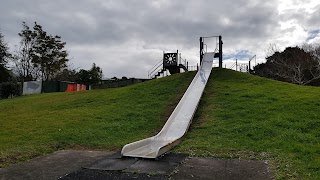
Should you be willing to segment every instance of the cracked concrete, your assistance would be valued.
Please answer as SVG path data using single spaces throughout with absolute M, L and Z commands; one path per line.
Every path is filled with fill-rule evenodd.
M 267 180 L 273 179 L 271 172 L 269 172 L 267 163 L 262 161 L 231 159 L 202 158 L 194 157 L 189 157 L 183 154 L 170 153 L 157 159 L 148 159 L 121 157 L 120 153 L 96 151 L 62 150 L 49 155 L 35 158 L 31 160 L 0 169 L 0 180 L 31 179 L 39 179 L 43 180 L 50 179 L 72 180 L 79 179 L 95 179 L 93 180 L 105 179 L 182 179 L 186 180 L 191 179 L 208 179 L 231 180 L 235 179 L 240 180 L 248 180 L 252 179 Z

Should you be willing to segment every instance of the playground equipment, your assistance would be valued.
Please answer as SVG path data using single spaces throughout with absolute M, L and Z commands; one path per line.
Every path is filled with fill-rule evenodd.
M 163 59 L 160 61 L 152 68 L 148 71 L 148 77 L 151 79 L 159 77 L 162 73 L 163 76 L 165 72 L 169 71 L 170 73 L 171 74 L 180 73 L 182 68 L 184 71 L 188 71 L 188 63 L 185 58 L 184 60 L 181 56 L 181 53 L 178 52 L 178 49 L 176 53 L 167 53 L 163 52 Z
M 256 55 L 255 55 L 250 58 L 249 59 L 248 63 L 239 63 L 237 59 L 236 59 L 234 64 L 231 65 L 229 69 L 234 69 L 234 67 L 236 71 L 247 73 L 251 73 L 255 70 L 251 69 L 252 63 L 250 62 L 254 60 L 255 62 L 255 66 L 256 64 Z
M 148 158 L 156 158 L 170 149 L 177 144 L 182 137 L 187 131 L 197 107 L 206 84 L 212 69 L 213 58 L 215 53 L 204 53 L 203 60 L 199 70 L 180 101 L 166 123 L 160 132 L 156 135 L 152 137 L 128 144 L 124 146 L 121 152 L 123 156 L 137 157 Z
M 148 71 L 148 78 L 151 79 L 157 78 L 161 76 L 161 75 L 165 76 L 165 72 L 167 74 L 169 70 L 170 74 L 180 73 L 182 69 L 186 71 L 192 70 L 192 67 L 198 67 L 198 65 L 196 66 L 189 66 L 188 61 L 187 61 L 181 57 L 181 53 L 178 53 L 178 49 L 176 53 L 167 53 L 163 52 L 163 59 L 160 61 Z M 222 47 L 223 43 L 222 41 L 222 37 L 221 35 L 219 36 L 214 36 L 200 37 L 200 63 L 201 65 L 204 54 L 207 52 L 207 44 L 205 44 L 205 39 L 211 39 L 215 38 L 215 43 L 216 47 L 214 51 L 214 58 L 219 58 L 219 68 L 222 68 Z M 205 45 L 206 49 L 203 49 Z
M 200 37 L 199 42 L 200 40 L 200 63 L 201 65 L 204 53 L 207 52 L 207 45 L 204 40 L 208 38 L 215 38 L 216 40 L 216 47 L 214 51 L 215 55 L 214 53 L 214 58 L 219 58 L 219 68 L 222 68 L 222 47 L 223 43 L 222 41 L 222 37 L 221 35 L 219 36 L 212 36 L 204 37 Z M 204 46 L 206 46 L 206 51 L 204 49 Z
M 161 155 L 170 150 L 174 146 L 178 144 L 183 136 L 187 131 L 190 125 L 195 112 L 209 77 L 211 73 L 213 62 L 214 57 L 219 57 L 219 66 L 222 67 L 222 43 L 221 36 L 211 36 L 214 37 L 219 37 L 219 47 L 218 51 L 208 53 L 203 49 L 204 43 L 203 39 L 211 37 L 200 37 L 200 67 L 197 73 L 186 91 L 178 104 L 170 116 L 166 123 L 162 129 L 157 135 L 138 141 L 125 145 L 122 149 L 121 154 L 125 156 L 147 158 L 156 158 Z M 164 54 L 163 66 L 168 68 L 172 67 L 173 73 L 176 69 L 173 66 L 177 66 L 176 58 L 174 58 L 174 54 Z M 178 56 L 178 50 L 176 54 Z
M 254 58 L 255 62 L 255 66 L 256 64 L 256 55 L 255 55 L 250 58 L 249 59 L 249 73 L 253 73 L 251 72 L 255 70 L 251 70 L 251 62 Z

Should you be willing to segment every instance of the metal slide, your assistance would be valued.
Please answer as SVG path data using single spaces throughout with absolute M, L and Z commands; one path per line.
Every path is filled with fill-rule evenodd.
M 128 144 L 123 147 L 121 152 L 123 156 L 137 157 L 148 158 L 156 158 L 169 150 L 174 146 L 179 143 L 182 137 L 187 131 L 196 110 L 204 89 L 212 69 L 212 65 L 214 56 L 214 53 L 205 53 L 203 59 L 200 69 L 189 86 L 185 93 L 162 129 L 157 135 L 138 141 Z

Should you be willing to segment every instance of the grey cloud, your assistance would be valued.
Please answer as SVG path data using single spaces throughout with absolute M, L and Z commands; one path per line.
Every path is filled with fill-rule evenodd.
M 320 18 L 320 5 L 315 6 L 317 7 L 313 7 L 313 12 L 309 12 L 308 10 L 302 7 L 301 7 L 297 9 L 291 9 L 287 10 L 282 14 L 279 16 L 280 20 L 284 22 L 288 21 L 292 21 L 295 23 L 300 25 L 306 29 L 309 30 L 315 29 L 320 27 L 320 23 L 318 19 L 319 16 Z M 296 2 L 297 3 L 301 1 Z
M 89 68 L 93 62 L 101 65 L 107 77 L 114 75 L 121 74 L 131 77 L 135 75 L 142 76 L 147 72 L 148 68 L 160 59 L 162 50 L 171 51 L 179 50 L 188 54 L 192 54 L 190 61 L 195 62 L 199 52 L 189 53 L 198 48 L 198 40 L 200 36 L 217 35 L 222 35 L 226 52 L 233 55 L 242 50 L 255 51 L 260 51 L 266 41 L 274 36 L 279 29 L 279 19 L 294 18 L 299 22 L 301 17 L 295 12 L 288 12 L 290 17 L 278 16 L 276 0 L 267 1 L 241 0 L 228 1 L 208 0 L 153 1 L 147 0 L 95 0 L 87 1 L 83 0 L 73 1 L 57 0 L 53 1 L 35 0 L 11 0 L 5 2 L 0 8 L 0 27 L 9 39 L 13 39 L 21 29 L 21 22 L 26 21 L 31 27 L 36 20 L 50 34 L 61 35 L 63 40 L 67 42 L 67 46 L 70 50 L 70 54 L 73 58 L 72 62 L 76 67 Z M 320 15 L 318 10 L 304 21 L 310 27 L 316 15 Z M 137 50 L 129 49 L 133 44 L 129 42 L 139 42 Z M 116 47 L 123 48 L 121 52 L 112 50 Z M 91 51 L 87 48 L 98 48 Z
M 308 41 L 313 39 L 317 37 L 320 33 L 320 29 L 316 29 L 318 30 L 312 30 L 308 32 L 308 36 L 306 40 Z
M 246 60 L 246 61 L 254 55 L 254 53 L 249 51 L 250 50 L 239 50 L 241 51 L 237 51 L 233 53 L 225 53 L 223 56 L 223 58 L 227 60 L 227 59 L 231 59 Z
M 320 5 L 319 5 L 314 8 L 314 12 L 308 16 L 307 22 L 307 26 L 314 29 L 317 28 L 319 28 L 320 26 L 319 18 L 320 16 Z
M 179 1 L 170 1 L 163 7 L 158 8 L 153 6 L 153 1 L 117 1 L 117 3 L 103 3 L 103 1 L 94 1 L 91 3 L 84 1 L 78 1 L 74 3 L 59 0 L 50 2 L 37 1 L 25 3 L 23 7 L 19 8 L 11 2 L 10 6 L 17 10 L 12 14 L 19 12 L 30 21 L 37 21 L 52 32 L 63 36 L 65 40 L 74 43 L 99 43 L 106 44 L 120 43 L 129 39 L 136 38 L 142 39 L 147 43 L 182 43 L 186 46 L 193 43 L 194 39 L 202 35 L 208 35 L 212 33 L 221 34 L 236 38 L 252 38 L 262 36 L 271 27 L 276 26 L 275 15 L 275 8 L 266 3 L 261 3 L 251 7 L 247 1 L 234 1 L 234 3 L 214 1 L 185 1 L 182 3 Z M 227 26 L 221 19 L 229 19 L 231 24 Z

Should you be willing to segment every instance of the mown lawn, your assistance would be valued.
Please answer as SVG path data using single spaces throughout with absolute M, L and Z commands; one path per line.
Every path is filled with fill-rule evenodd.
M 276 179 L 320 179 L 320 87 L 305 87 L 271 80 L 228 70 L 214 69 L 208 83 L 189 131 L 183 139 L 182 143 L 173 150 L 197 156 L 267 160 L 271 167 Z M 125 144 L 156 134 L 162 127 L 195 74 L 195 72 L 189 72 L 122 88 L 68 93 L 54 93 L 28 96 L 5 100 L 0 100 L 0 167 L 28 159 L 60 149 L 77 148 L 109 150 L 120 150 Z
M 320 179 L 320 87 L 306 87 L 270 80 L 229 70 L 224 70 L 214 69 L 202 98 L 191 128 L 182 142 L 175 150 L 197 156 L 202 156 L 232 158 L 257 159 L 268 160 L 277 179 Z
M 188 72 L 190 73 L 179 74 L 164 78 L 150 81 L 121 88 L 88 91 L 67 93 L 55 93 L 27 96 L 4 100 L 0 100 L 0 168 L 10 164 L 29 159 L 35 156 L 46 154 L 59 149 L 74 148 L 113 150 L 120 150 L 125 144 L 148 137 L 157 133 L 161 128 L 193 78 L 196 72 Z

